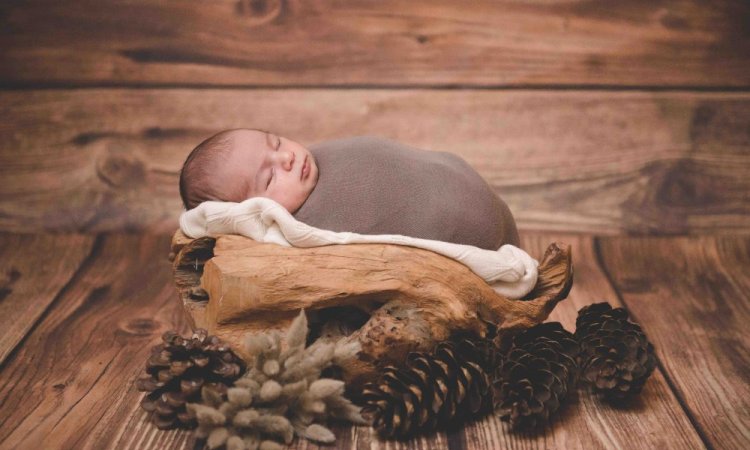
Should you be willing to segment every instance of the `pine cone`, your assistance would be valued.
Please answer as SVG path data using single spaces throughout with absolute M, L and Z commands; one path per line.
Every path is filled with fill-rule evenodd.
M 433 352 L 413 352 L 408 355 L 404 369 L 391 366 L 385 367 L 382 375 L 378 381 L 369 383 L 363 389 L 362 400 L 365 405 L 362 412 L 372 420 L 372 425 L 385 438 L 406 438 L 419 433 L 427 433 L 439 427 L 458 424 L 470 418 L 476 418 L 492 410 L 492 403 L 489 373 L 484 369 L 488 363 L 485 354 L 487 340 L 464 337 L 454 341 L 445 341 L 438 344 Z
M 569 391 L 575 388 L 578 375 L 577 355 L 579 348 L 573 334 L 565 330 L 559 322 L 550 322 L 536 325 L 513 336 L 511 346 L 499 366 L 493 383 L 495 390 L 495 410 L 503 421 L 509 421 L 512 428 L 520 428 L 533 427 L 546 420 L 557 410 Z
M 136 383 L 138 390 L 148 392 L 141 401 L 141 407 L 152 414 L 152 421 L 159 429 L 182 428 L 194 428 L 197 424 L 196 419 L 185 408 L 186 402 L 198 401 L 201 396 L 201 387 L 206 386 L 225 395 L 228 385 L 245 372 L 245 363 L 231 349 L 216 336 L 208 336 L 206 329 L 197 329 L 189 339 L 183 338 L 172 330 L 165 332 L 162 336 L 163 343 L 152 347 L 152 352 L 146 363 L 146 375 L 139 378 Z
M 654 347 L 647 339 L 640 326 L 628 319 L 628 313 L 622 308 L 613 309 L 608 303 L 604 302 L 586 306 L 578 312 L 575 335 L 581 345 L 580 364 L 582 371 L 582 378 L 594 385 L 594 390 L 607 399 L 620 400 L 631 395 L 638 394 L 655 367 Z

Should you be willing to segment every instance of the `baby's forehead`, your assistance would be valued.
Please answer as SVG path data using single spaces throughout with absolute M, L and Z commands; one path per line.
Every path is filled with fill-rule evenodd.
M 246 130 L 234 130 L 227 136 L 228 144 L 232 151 L 239 151 L 251 153 L 261 153 L 266 150 L 269 145 L 269 133 L 259 130 Z
M 268 132 L 262 130 L 250 129 L 237 129 L 229 132 L 229 136 L 234 140 L 243 140 L 247 139 L 252 140 L 263 142 L 267 139 Z
M 227 169 L 231 170 L 234 166 L 241 165 L 244 171 L 248 171 L 254 174 L 260 167 L 264 153 L 269 146 L 267 133 L 260 130 L 233 130 L 225 135 L 225 151 L 217 161 L 220 165 L 221 169 Z

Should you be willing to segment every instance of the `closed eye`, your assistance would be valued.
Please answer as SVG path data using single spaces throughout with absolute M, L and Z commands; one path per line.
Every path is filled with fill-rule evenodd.
M 271 170 L 271 174 L 268 181 L 266 188 L 267 190 L 272 180 L 275 172 L 273 168 Z M 279 150 L 282 142 L 280 137 L 277 137 L 278 141 L 278 142 L 274 150 L 277 151 Z

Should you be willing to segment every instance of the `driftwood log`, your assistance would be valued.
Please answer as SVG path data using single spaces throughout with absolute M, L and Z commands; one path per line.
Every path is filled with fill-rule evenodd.
M 375 377 L 380 364 L 400 364 L 409 351 L 428 349 L 454 332 L 472 331 L 484 336 L 487 321 L 498 324 L 501 333 L 527 328 L 546 319 L 558 301 L 566 297 L 572 284 L 572 268 L 570 248 L 561 244 L 551 244 L 540 262 L 538 282 L 533 291 L 522 300 L 510 300 L 498 294 L 482 279 L 461 263 L 428 250 L 407 246 L 384 244 L 352 244 L 305 248 L 283 247 L 275 244 L 259 243 L 247 237 L 236 235 L 190 239 L 179 230 L 173 236 L 170 257 L 173 263 L 176 286 L 191 323 L 195 327 L 201 327 L 229 342 L 241 357 L 248 359 L 242 344 L 245 334 L 275 329 L 285 329 L 303 307 L 306 311 L 311 328 L 311 338 L 342 338 L 358 343 L 360 350 L 356 357 L 342 364 L 342 374 L 349 387 L 355 389 Z

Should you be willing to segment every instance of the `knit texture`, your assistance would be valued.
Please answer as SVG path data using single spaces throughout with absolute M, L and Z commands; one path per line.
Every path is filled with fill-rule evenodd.
M 393 234 L 473 246 L 495 251 L 505 244 L 519 245 L 519 239 L 514 219 L 508 207 L 478 173 L 460 157 L 451 153 L 418 149 L 389 139 L 373 136 L 360 136 L 321 142 L 307 147 L 315 158 L 319 171 L 317 184 L 302 206 L 292 214 L 296 219 L 317 228 L 362 234 Z

